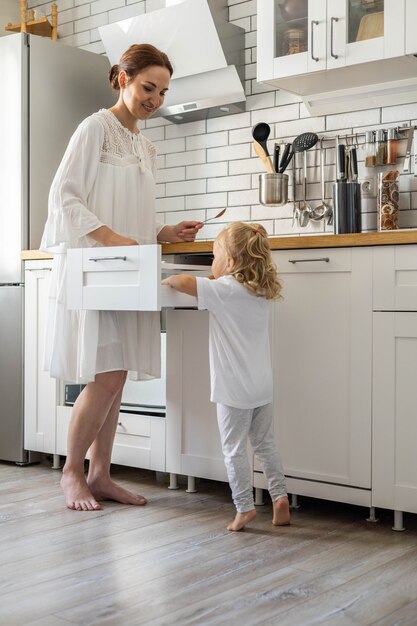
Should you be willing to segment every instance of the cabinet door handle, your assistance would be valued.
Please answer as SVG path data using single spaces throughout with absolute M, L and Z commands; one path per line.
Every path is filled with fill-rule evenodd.
M 98 261 L 115 260 L 119 260 L 126 261 L 128 257 L 124 256 L 114 256 L 112 257 L 97 257 L 89 258 L 89 261 L 97 262 Z
M 323 257 L 323 258 L 303 259 L 289 259 L 289 261 L 288 262 L 293 264 L 307 262 L 324 262 L 328 263 L 330 261 L 329 257 Z
M 314 25 L 318 25 L 319 23 L 320 22 L 316 20 L 312 20 L 311 23 L 311 37 L 310 35 L 311 43 L 311 59 L 317 62 L 319 61 L 319 57 L 315 57 L 314 54 Z
M 334 37 L 334 22 L 338 22 L 339 20 L 339 18 L 335 17 L 331 17 L 331 29 L 330 48 L 330 52 L 332 57 L 336 59 L 338 58 L 338 55 L 334 53 L 333 49 Z

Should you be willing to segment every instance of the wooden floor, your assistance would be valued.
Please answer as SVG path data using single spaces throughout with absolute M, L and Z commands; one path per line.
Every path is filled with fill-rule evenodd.
M 131 625 L 173 626 L 186 625 L 264 626 L 343 625 L 417 625 L 417 516 L 405 516 L 406 532 L 397 534 L 391 530 L 392 515 L 382 510 L 378 524 L 366 523 L 367 509 L 302 498 L 291 527 L 278 528 L 272 527 L 270 504 L 258 508 L 258 516 L 251 527 L 240 533 L 229 533 L 224 528 L 233 515 L 228 485 L 201 480 L 196 494 L 187 494 L 184 487 L 172 492 L 150 472 L 114 467 L 114 476 L 125 485 L 144 494 L 150 500 L 146 507 L 137 508 L 105 503 L 101 512 L 73 512 L 65 509 L 59 487 L 60 472 L 54 471 L 45 463 L 24 468 L 0 462 L 0 626 Z

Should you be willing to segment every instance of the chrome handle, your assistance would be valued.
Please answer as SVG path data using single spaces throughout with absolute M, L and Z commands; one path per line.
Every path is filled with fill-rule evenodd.
M 331 29 L 330 48 L 330 52 L 332 57 L 336 59 L 338 58 L 338 55 L 334 54 L 333 48 L 334 30 L 334 22 L 338 22 L 339 20 L 339 18 L 335 17 L 331 17 Z
M 310 35 L 311 43 L 311 59 L 317 62 L 319 61 L 319 57 L 316 57 L 315 58 L 313 49 L 314 47 L 313 43 L 314 39 L 314 25 L 318 25 L 320 23 L 316 20 L 312 20 L 311 23 L 311 31 Z
M 288 263 L 289 262 L 293 264 L 307 262 L 324 262 L 328 263 L 330 261 L 329 257 L 322 257 L 324 258 L 304 259 L 289 259 Z
M 114 260 L 119 260 L 126 261 L 128 257 L 124 256 L 114 256 L 112 257 L 94 257 L 89 259 L 89 261 L 93 261 L 95 262 L 99 261 Z

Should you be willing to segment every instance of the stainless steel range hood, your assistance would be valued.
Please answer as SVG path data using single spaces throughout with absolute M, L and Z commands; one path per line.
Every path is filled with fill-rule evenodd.
M 242 82 L 244 77 L 244 29 L 229 23 L 227 19 L 227 0 L 167 0 L 166 8 L 104 26 L 98 29 L 111 64 L 116 64 L 125 50 L 134 43 L 150 43 L 167 53 L 174 67 L 174 73 L 164 105 L 155 115 L 164 117 L 176 123 L 181 123 L 215 117 L 244 111 L 246 99 Z

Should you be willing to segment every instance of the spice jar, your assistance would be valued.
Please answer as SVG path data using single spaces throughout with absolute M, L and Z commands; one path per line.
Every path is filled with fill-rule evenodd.
M 375 137 L 373 131 L 367 131 L 365 135 L 365 167 L 375 167 L 376 161 L 376 150 Z
M 394 127 L 388 130 L 387 141 L 387 164 L 396 164 L 397 160 L 398 144 L 398 136 L 397 131 Z
M 377 213 L 377 223 L 378 231 L 393 230 L 399 228 L 399 182 L 398 169 L 382 172 L 378 174 Z
M 381 166 L 387 164 L 387 158 L 386 151 L 387 147 L 386 142 L 385 135 L 383 130 L 378 130 L 376 134 L 376 141 L 375 164 L 377 166 Z
M 282 55 L 298 54 L 307 50 L 307 43 L 306 30 L 297 28 L 293 28 L 285 31 L 283 35 L 283 46 Z

